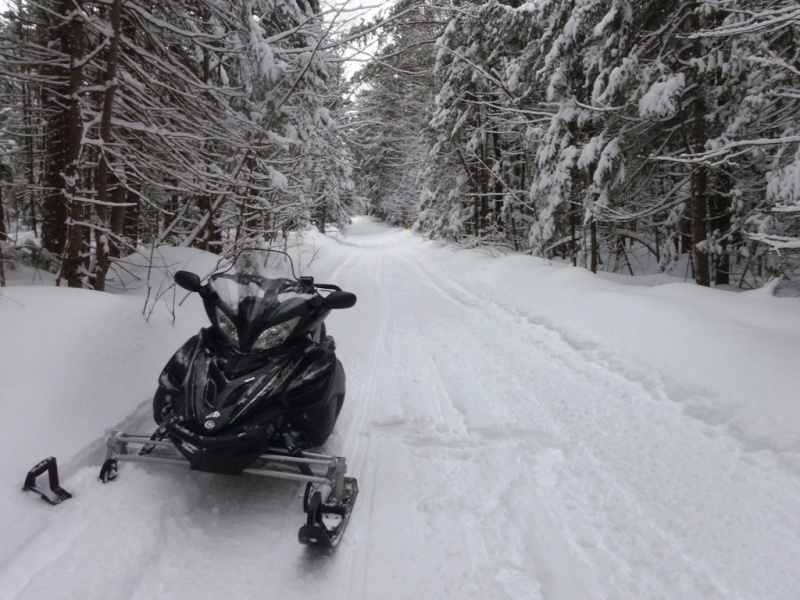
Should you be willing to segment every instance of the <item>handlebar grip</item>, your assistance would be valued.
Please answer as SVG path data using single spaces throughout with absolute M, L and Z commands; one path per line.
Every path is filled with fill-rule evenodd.
M 340 287 L 333 284 L 324 284 L 316 283 L 313 285 L 317 288 L 332 291 L 342 291 Z

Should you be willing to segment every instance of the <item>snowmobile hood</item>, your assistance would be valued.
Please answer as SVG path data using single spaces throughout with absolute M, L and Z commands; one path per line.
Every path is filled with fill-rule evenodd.
M 206 308 L 212 321 L 234 348 L 243 353 L 263 351 L 282 343 L 290 336 L 301 318 L 308 314 L 308 301 L 317 296 L 306 284 L 295 277 L 291 261 L 287 255 L 279 252 L 254 252 L 241 254 L 225 271 L 212 275 L 206 286 Z
M 197 426 L 197 432 L 212 433 L 245 423 L 261 422 L 264 411 L 278 400 L 304 355 L 300 352 L 278 354 L 262 364 L 259 368 L 236 375 L 226 373 L 225 362 L 214 355 L 200 337 L 185 382 L 185 409 L 180 412 Z

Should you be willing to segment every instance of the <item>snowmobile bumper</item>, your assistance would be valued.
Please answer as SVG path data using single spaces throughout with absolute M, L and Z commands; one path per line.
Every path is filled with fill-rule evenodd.
M 258 457 L 246 468 L 239 472 L 243 474 L 257 475 L 306 483 L 304 509 L 308 516 L 306 525 L 300 529 L 299 538 L 303 544 L 331 548 L 337 544 L 346 525 L 358 490 L 356 480 L 345 476 L 347 468 L 344 457 L 305 452 L 292 454 L 282 448 L 270 448 L 267 452 Z M 139 462 L 190 467 L 191 463 L 175 446 L 171 440 L 159 439 L 159 435 L 129 434 L 114 430 L 108 438 L 107 456 L 100 473 L 100 478 L 104 483 L 117 478 L 119 462 Z

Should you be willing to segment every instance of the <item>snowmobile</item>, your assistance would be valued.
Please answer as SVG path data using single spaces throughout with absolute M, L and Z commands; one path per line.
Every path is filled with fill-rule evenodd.
M 182 464 L 199 471 L 229 475 L 256 474 L 306 483 L 303 505 L 307 520 L 297 534 L 302 544 L 330 548 L 337 545 L 346 526 L 358 492 L 357 479 L 346 476 L 346 459 L 315 452 L 332 432 L 345 398 L 345 372 L 335 353 L 335 340 L 327 335 L 324 321 L 331 310 L 350 308 L 356 303 L 356 296 L 330 284 L 316 283 L 312 277 L 296 277 L 290 256 L 276 250 L 250 250 L 239 254 L 229 266 L 211 275 L 204 284 L 197 274 L 181 270 L 173 276 L 177 285 L 200 296 L 211 324 L 181 346 L 163 369 L 153 401 L 153 415 L 158 427 L 153 435 L 112 432 L 108 440 L 108 452 L 99 477 L 104 483 L 117 478 L 120 461 L 132 461 Z M 38 475 L 46 470 L 45 460 L 36 467 Z M 46 499 L 53 500 L 33 486 Z

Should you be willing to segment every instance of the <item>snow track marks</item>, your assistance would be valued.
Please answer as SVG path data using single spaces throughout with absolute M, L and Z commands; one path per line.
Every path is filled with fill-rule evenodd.
M 360 494 L 344 541 L 333 555 L 309 551 L 295 542 L 302 516 L 298 485 L 255 478 L 226 478 L 174 468 L 124 464 L 118 482 L 100 486 L 88 449 L 66 467 L 74 474 L 64 483 L 76 498 L 56 509 L 30 502 L 11 533 L 26 544 L 0 553 L 0 596 L 17 600 L 51 598 L 110 599 L 258 598 L 359 600 L 456 599 L 570 600 L 617 599 L 795 599 L 800 588 L 800 485 L 795 471 L 783 467 L 771 454 L 751 451 L 720 425 L 694 417 L 656 374 L 641 370 L 635 359 L 574 338 L 533 311 L 525 312 L 493 289 L 480 286 L 480 274 L 451 268 L 442 250 L 407 233 L 362 221 L 341 244 L 325 238 L 312 265 L 318 277 L 359 295 L 355 309 L 333 312 L 327 324 L 347 373 L 347 400 L 326 450 L 347 456 L 350 473 L 359 478 Z
M 680 404 L 670 399 L 657 377 L 598 347 L 578 342 L 534 315 L 520 314 L 492 299 L 491 291 L 469 286 L 469 274 L 437 273 L 435 252 L 427 255 L 410 245 L 394 244 L 384 249 L 381 282 L 389 291 L 383 318 L 393 325 L 381 351 L 386 352 L 380 401 L 373 400 L 368 435 L 378 437 L 378 472 L 391 467 L 402 483 L 378 477 L 372 501 L 379 516 L 386 505 L 398 505 L 397 519 L 413 522 L 414 509 L 425 521 L 403 527 L 403 536 L 415 532 L 433 554 L 426 562 L 431 571 L 450 573 L 447 592 L 428 581 L 422 588 L 460 597 L 473 597 L 481 590 L 516 599 L 523 588 L 529 597 L 583 598 L 780 597 L 786 592 L 768 574 L 753 573 L 753 561 L 791 573 L 800 524 L 795 511 L 798 483 L 774 463 L 749 455 L 736 439 L 687 415 Z M 759 548 L 753 553 L 729 550 L 731 536 L 743 548 Z M 398 560 L 376 550 L 369 560 Z M 394 597 L 414 592 L 413 581 Z M 397 568 L 419 568 L 411 558 Z M 352 266 L 367 271 L 357 260 Z M 437 540 L 451 540 L 446 548 Z

